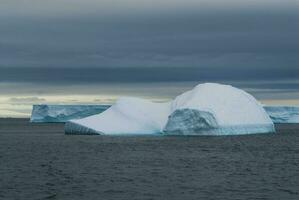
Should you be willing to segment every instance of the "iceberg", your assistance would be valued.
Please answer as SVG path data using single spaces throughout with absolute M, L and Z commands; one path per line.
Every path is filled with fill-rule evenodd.
M 171 104 L 171 113 L 168 121 L 163 130 L 163 134 L 176 135 L 229 135 L 263 133 L 271 133 L 275 132 L 274 125 L 272 121 L 260 103 L 252 96 L 244 91 L 231 86 L 212 83 L 208 83 L 204 84 L 200 84 L 191 90 L 184 93 L 176 97 Z
M 33 105 L 32 113 L 31 115 L 30 122 L 65 122 L 69 120 L 82 118 L 100 113 L 110 107 L 110 105 Z
M 120 98 L 117 102 L 102 113 L 90 116 L 86 118 L 71 120 L 65 124 L 65 134 L 91 134 L 114 135 L 142 135 L 146 134 L 151 135 L 231 135 L 261 133 L 275 133 L 274 124 L 260 103 L 247 93 L 231 86 L 212 83 L 198 84 L 195 88 L 176 97 L 173 101 L 162 103 L 155 103 L 144 99 L 128 97 Z
M 293 106 L 264 106 L 264 108 L 274 123 L 299 123 L 299 107 Z

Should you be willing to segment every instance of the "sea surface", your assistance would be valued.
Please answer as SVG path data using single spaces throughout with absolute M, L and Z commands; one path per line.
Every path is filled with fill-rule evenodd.
M 242 199 L 299 199 L 299 125 L 293 124 L 276 125 L 277 133 L 273 134 L 233 136 L 170 137 L 144 136 L 140 137 L 124 136 L 90 136 L 64 135 L 63 124 L 48 123 L 50 124 L 30 124 L 28 119 L 0 119 L 0 199 L 6 200 L 15 199 L 62 199 L 66 200 L 87 199 L 126 199 L 135 200 L 149 199 L 174 200 L 205 199 L 209 200 Z

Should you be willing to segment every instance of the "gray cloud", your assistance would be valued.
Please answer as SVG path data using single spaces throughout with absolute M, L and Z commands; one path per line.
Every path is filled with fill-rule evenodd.
M 121 68 L 87 68 L 83 70 L 80 68 L 0 68 L 0 82 L 18 82 L 41 83 L 57 85 L 58 84 L 82 84 L 101 83 L 126 82 L 130 83 L 147 82 L 190 81 L 226 81 L 241 80 L 245 81 L 268 80 L 299 80 L 299 69 L 290 67 L 274 68 L 271 69 L 255 67 L 240 68 L 230 67 L 217 67 L 213 68 L 209 67 L 204 67 L 200 68 L 196 67 L 148 67 L 144 68 L 140 67 L 123 67 Z
M 183 1 L 179 0 L 166 0 L 162 1 L 158 0 L 113 0 L 115 1 L 107 0 L 87 0 L 83 1 L 79 0 L 46 0 L 42 1 L 38 0 L 2 0 L 0 10 L 2 15 L 8 15 L 15 14 L 25 16 L 45 16 L 49 17 L 66 16 L 70 16 L 86 14 L 101 14 L 102 16 L 140 14 L 150 14 L 158 12 L 176 12 L 182 10 L 191 10 L 195 9 L 199 11 L 211 10 L 220 11 L 218 10 L 245 9 L 276 9 L 280 10 L 292 7 L 298 3 L 296 0 L 284 0 L 283 4 L 280 0 L 265 0 L 261 1 L 257 0 L 246 1 L 232 0 L 187 0 Z
M 1 28 L 0 37 L 0 66 L 17 67 L 140 67 L 182 66 L 193 67 L 218 67 L 225 66 L 246 67 L 250 66 L 267 67 L 298 66 L 299 40 L 299 32 L 294 20 L 299 19 L 295 14 L 285 13 L 280 14 L 274 13 L 266 14 L 253 12 L 245 14 L 238 13 L 234 14 L 190 14 L 186 16 L 171 16 L 158 18 L 154 16 L 142 19 L 124 19 L 105 21 L 97 18 L 51 19 L 24 19 L 0 21 Z
M 216 80 L 239 79 L 296 79 L 299 68 L 299 19 L 298 4 L 294 1 L 286 1 L 282 3 L 276 0 L 256 1 L 249 3 L 239 3 L 233 0 L 224 3 L 220 1 L 197 1 L 189 0 L 183 4 L 179 1 L 154 2 L 133 0 L 119 1 L 118 6 L 114 6 L 108 1 L 72 1 L 71 6 L 69 1 L 38 1 L 28 0 L 23 2 L 10 0 L 4 2 L 0 9 L 0 61 L 1 81 L 36 82 L 65 82 L 69 81 L 88 82 L 123 81 L 127 82 Z

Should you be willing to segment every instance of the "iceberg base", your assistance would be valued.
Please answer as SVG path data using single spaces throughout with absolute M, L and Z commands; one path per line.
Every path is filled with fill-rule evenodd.
M 64 128 L 65 134 L 70 135 L 100 135 L 104 133 L 102 133 L 92 129 L 76 123 L 70 121 L 65 124 L 65 130 Z
M 257 134 L 270 134 L 275 133 L 275 130 L 274 125 L 268 124 L 255 124 L 253 125 L 243 125 L 225 126 L 221 126 L 216 128 L 197 130 L 198 131 L 193 131 L 187 130 L 189 131 L 171 132 L 165 132 L 162 134 L 167 135 L 200 135 L 209 136 L 238 135 Z

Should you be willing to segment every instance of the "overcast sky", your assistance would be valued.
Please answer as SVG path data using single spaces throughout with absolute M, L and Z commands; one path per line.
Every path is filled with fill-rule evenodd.
M 290 69 L 298 68 L 299 62 L 299 5 L 297 0 L 275 1 L 277 0 L 251 1 L 246 2 L 230 0 L 188 0 L 184 1 L 174 0 L 146 0 L 116 0 L 112 1 L 104 0 L 51 0 L 46 1 L 34 0 L 2 0 L 0 8 L 0 67 L 34 67 L 43 68 L 68 67 L 75 68 L 102 67 L 106 68 L 115 67 L 183 67 L 210 68 L 214 73 L 217 68 L 239 69 L 243 68 Z
M 207 81 L 231 83 L 246 81 L 248 85 L 266 80 L 268 89 L 291 90 L 299 90 L 299 0 L 252 0 L 248 1 L 224 0 L 83 0 L 1 0 L 0 5 L 0 89 L 1 95 L 16 93 L 27 91 L 20 87 L 7 87 L 7 84 L 28 84 L 40 92 L 41 88 L 57 87 L 78 84 L 128 83 L 173 82 L 203 82 Z M 255 84 L 255 89 L 265 89 L 265 84 Z M 72 93 L 78 93 L 82 92 L 73 88 Z M 246 87 L 246 85 L 239 84 L 235 86 Z

